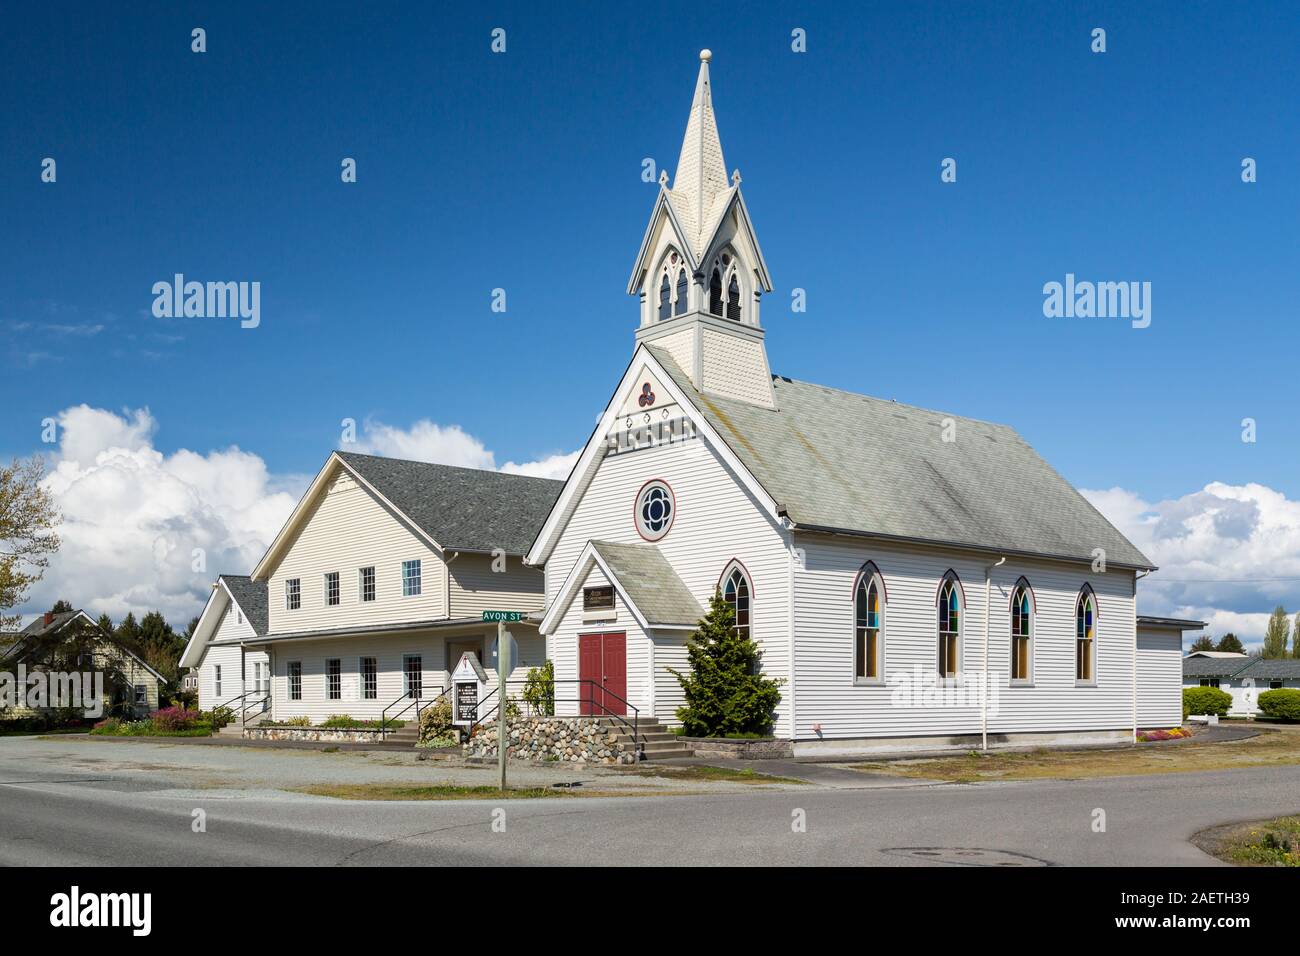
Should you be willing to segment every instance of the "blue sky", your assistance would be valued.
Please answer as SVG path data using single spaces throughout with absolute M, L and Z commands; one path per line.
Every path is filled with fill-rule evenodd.
M 41 420 L 71 406 L 150 410 L 160 453 L 240 446 L 278 475 L 314 472 L 338 441 L 340 420 L 458 425 L 505 461 L 572 451 L 583 441 L 631 352 L 637 305 L 623 290 L 656 190 L 640 178 L 643 157 L 674 167 L 702 46 L 713 49 L 714 102 L 728 169 L 737 167 L 776 288 L 762 310 L 774 372 L 1013 426 L 1079 488 L 1124 488 L 1148 503 L 1185 496 L 1210 482 L 1259 483 L 1297 499 L 1300 428 L 1295 380 L 1297 240 L 1297 20 L 1293 6 L 1182 4 L 748 4 L 744 10 L 699 4 L 384 5 L 382 16 L 359 4 L 27 4 L 10 6 L 0 38 L 0 77 L 8 101 L 0 138 L 0 369 L 25 387 L 6 389 L 0 455 L 38 451 Z M 231 320 L 153 318 L 151 285 L 178 272 L 195 279 L 261 281 L 261 327 L 243 331 Z M 1138 331 L 1121 319 L 1045 319 L 1041 286 L 1065 277 L 1152 283 L 1152 326 Z M 357 158 L 358 183 L 340 183 L 341 158 Z M 208 53 L 189 52 L 192 27 L 207 29 Z M 807 289 L 808 312 L 790 314 L 791 288 Z M 940 183 L 942 158 L 957 158 L 958 183 Z M 1257 159 L 1259 182 L 1241 183 L 1242 157 Z M 43 157 L 57 159 L 58 183 L 40 183 Z M 1090 52 L 1090 30 L 1107 29 L 1107 53 Z M 492 28 L 507 30 L 507 53 L 489 52 Z M 1241 442 L 1242 418 L 1258 420 L 1258 442 Z M 791 29 L 806 29 L 808 53 L 791 52 Z M 508 292 L 505 315 L 489 310 L 494 287 Z

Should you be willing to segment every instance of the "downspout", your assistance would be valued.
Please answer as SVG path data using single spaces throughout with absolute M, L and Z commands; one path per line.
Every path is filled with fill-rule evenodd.
M 1138 740 L 1138 674 L 1137 618 L 1136 609 L 1137 581 L 1150 574 L 1150 571 L 1143 571 L 1135 574 L 1133 585 L 1133 612 L 1134 634 L 1132 677 L 1132 743 L 1136 744 Z
M 788 541 L 788 571 L 787 590 L 789 681 L 790 738 L 792 742 L 797 738 L 795 679 L 795 580 L 796 550 L 793 523 L 785 512 L 785 508 L 781 507 L 778 512 L 783 520 Z
M 994 564 L 985 567 L 985 576 L 983 652 L 983 666 L 981 678 L 983 683 L 981 698 L 981 724 L 982 750 L 986 752 L 988 748 L 988 728 L 989 663 L 990 619 L 991 587 L 991 571 L 1007 562 L 1004 555 Z

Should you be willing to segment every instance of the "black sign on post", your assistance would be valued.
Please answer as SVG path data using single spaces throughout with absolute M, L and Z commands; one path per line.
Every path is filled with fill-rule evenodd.
M 462 723 L 470 723 L 477 718 L 476 712 L 479 699 L 477 681 L 457 683 L 455 695 L 456 705 L 456 721 Z

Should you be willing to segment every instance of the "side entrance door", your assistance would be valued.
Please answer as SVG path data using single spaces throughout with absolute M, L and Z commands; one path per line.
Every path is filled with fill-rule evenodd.
M 580 714 L 588 716 L 625 715 L 627 688 L 626 637 L 624 632 L 579 635 Z

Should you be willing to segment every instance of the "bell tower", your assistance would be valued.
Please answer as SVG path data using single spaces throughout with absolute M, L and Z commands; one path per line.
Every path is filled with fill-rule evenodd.
M 711 98 L 710 51 L 703 49 L 695 91 L 671 189 L 666 172 L 661 173 L 657 198 L 627 290 L 640 298 L 640 321 L 635 340 L 665 349 L 690 377 L 697 390 L 770 408 L 776 407 L 760 318 L 761 296 L 773 288 L 741 191 L 739 170 L 727 175 Z

